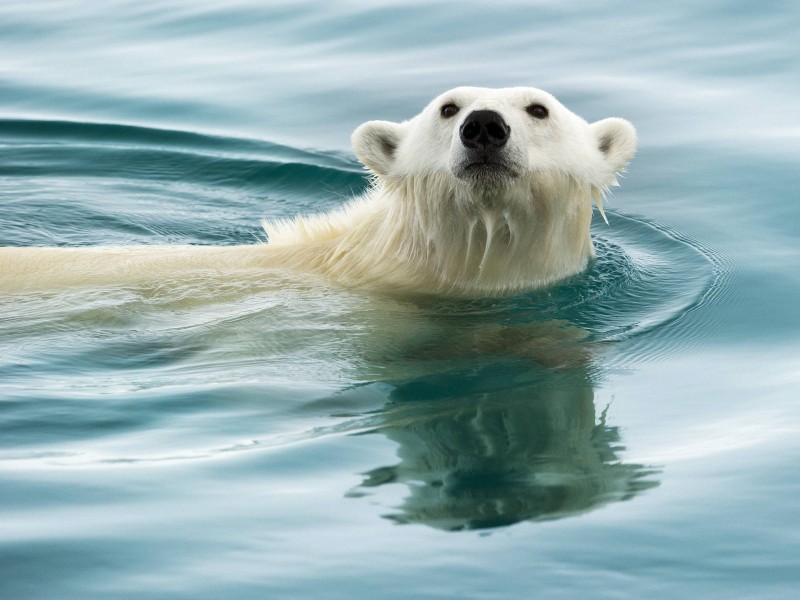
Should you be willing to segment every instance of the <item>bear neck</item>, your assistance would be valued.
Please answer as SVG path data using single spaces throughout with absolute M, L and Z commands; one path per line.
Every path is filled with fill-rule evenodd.
M 369 251 L 382 258 L 381 262 L 399 262 L 403 276 L 423 291 L 473 296 L 507 294 L 544 286 L 584 270 L 595 254 L 589 233 L 595 187 L 562 173 L 538 173 L 507 187 L 490 189 L 474 189 L 450 178 L 431 176 L 406 177 L 400 181 L 382 184 L 386 187 L 376 191 L 389 202 L 374 240 L 384 241 Z

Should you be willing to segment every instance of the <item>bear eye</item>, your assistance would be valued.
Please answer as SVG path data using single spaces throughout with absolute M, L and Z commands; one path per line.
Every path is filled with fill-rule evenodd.
M 442 106 L 441 111 L 441 116 L 444 118 L 450 118 L 456 115 L 460 110 L 458 106 L 452 103 L 449 103 Z
M 535 118 L 540 119 L 545 119 L 550 114 L 546 107 L 538 103 L 534 103 L 526 108 L 526 112 Z

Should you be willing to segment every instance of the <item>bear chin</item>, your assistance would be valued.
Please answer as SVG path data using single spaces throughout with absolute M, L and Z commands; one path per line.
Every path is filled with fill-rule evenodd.
M 456 178 L 474 188 L 488 188 L 493 189 L 505 187 L 510 185 L 520 178 L 520 171 L 506 161 L 488 160 L 479 160 L 464 164 L 459 166 L 457 170 L 453 173 Z

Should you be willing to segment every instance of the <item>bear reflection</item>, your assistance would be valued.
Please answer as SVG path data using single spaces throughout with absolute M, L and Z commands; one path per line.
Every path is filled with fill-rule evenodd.
M 401 523 L 421 523 L 447 530 L 501 527 L 525 520 L 555 519 L 584 512 L 611 501 L 627 499 L 657 483 L 648 478 L 655 472 L 640 465 L 621 463 L 616 453 L 621 449 L 617 428 L 605 425 L 604 414 L 597 420 L 590 377 L 585 368 L 551 369 L 520 360 L 505 360 L 490 366 L 417 378 L 396 385 L 375 429 L 399 444 L 397 465 L 377 468 L 367 473 L 365 481 L 349 495 L 363 495 L 370 488 L 391 483 L 404 483 L 411 491 L 396 512 L 385 516 Z

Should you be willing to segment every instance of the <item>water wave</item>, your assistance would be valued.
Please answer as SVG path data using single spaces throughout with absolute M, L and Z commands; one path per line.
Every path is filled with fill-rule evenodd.
M 345 195 L 359 193 L 366 185 L 361 167 L 349 157 L 335 153 L 299 149 L 265 141 L 223 137 L 118 124 L 14 120 L 0 120 L 0 193 L 5 201 L 0 243 L 7 245 L 73 245 L 159 243 L 246 243 L 262 236 L 259 223 L 263 216 L 278 217 L 327 208 Z

